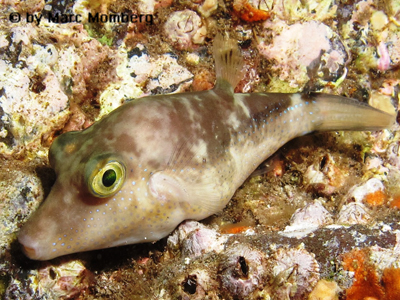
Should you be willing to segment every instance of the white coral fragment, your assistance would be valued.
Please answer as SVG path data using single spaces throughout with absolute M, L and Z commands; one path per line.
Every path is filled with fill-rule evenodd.
M 266 27 L 276 32 L 280 32 L 280 34 L 275 35 L 272 43 L 261 42 L 258 46 L 260 53 L 265 57 L 274 62 L 272 69 L 279 75 L 279 79 L 283 81 L 289 81 L 292 87 L 301 86 L 309 80 L 307 72 L 307 68 L 316 62 L 321 59 L 321 55 L 325 53 L 324 59 L 330 71 L 334 72 L 338 70 L 339 66 L 343 66 L 347 60 L 347 55 L 342 46 L 333 46 L 333 43 L 339 43 L 337 39 L 333 39 L 336 35 L 329 27 L 321 23 L 310 21 L 312 22 L 298 23 L 289 26 L 282 22 L 268 23 Z
M 352 189 L 349 193 L 347 197 L 348 198 L 353 198 L 357 202 L 362 202 L 367 195 L 370 194 L 380 191 L 384 191 L 385 188 L 383 184 L 379 179 L 375 178 L 372 178 L 365 183 Z
M 217 253 L 221 252 L 224 248 L 224 245 L 228 237 L 226 236 L 222 236 L 214 230 L 208 228 L 202 224 L 195 221 L 186 221 L 181 224 L 167 240 L 167 244 L 170 249 L 174 249 L 181 248 L 181 250 L 187 257 L 194 258 L 206 253 L 213 251 Z
M 150 74 L 151 79 L 147 87 L 148 91 L 159 88 L 166 90 L 165 93 L 178 92 L 182 92 L 190 84 L 193 77 L 193 74 L 189 72 L 186 68 L 178 64 L 177 59 L 173 57 L 169 54 L 165 54 L 157 58 L 153 63 L 153 68 Z M 168 89 L 172 89 L 169 92 Z
M 91 275 L 82 262 L 75 260 L 57 265 L 52 265 L 50 264 L 31 275 L 32 282 L 38 282 L 38 290 L 39 296 L 48 297 L 55 299 L 71 299 L 80 295 L 81 291 L 87 288 L 89 285 Z
M 223 287 L 232 294 L 237 296 L 240 299 L 253 299 L 252 294 L 258 290 L 261 290 L 265 282 L 264 283 L 266 272 L 265 259 L 265 255 L 256 249 L 254 249 L 248 245 L 239 243 L 234 244 L 229 246 L 224 253 L 219 266 L 221 282 Z
M 275 253 L 274 258 L 275 260 L 273 270 L 274 282 L 276 299 L 304 299 L 305 293 L 311 291 L 318 281 L 320 277 L 319 270 L 320 270 L 318 262 L 315 259 L 314 254 L 310 253 L 301 247 L 298 248 L 280 249 Z
M 352 202 L 342 207 L 337 217 L 336 224 L 345 225 L 363 224 L 367 224 L 370 221 L 371 217 L 362 203 L 354 202 Z
M 281 234 L 288 237 L 292 237 L 301 238 L 307 235 L 322 226 L 328 224 L 332 222 L 332 218 L 331 214 L 327 211 L 319 200 L 314 200 L 314 202 L 308 203 L 304 208 L 296 210 L 292 217 L 290 225 L 286 227 L 284 231 Z
M 194 47 L 196 45 L 203 44 L 207 31 L 207 30 L 200 17 L 196 12 L 187 9 L 183 11 L 177 11 L 171 14 L 164 26 L 164 30 L 167 37 L 177 49 L 182 50 L 187 50 Z
M 200 6 L 198 10 L 204 17 L 208 17 L 217 9 L 218 5 L 218 1 L 216 0 L 205 0 L 203 4 Z
M 283 20 L 287 20 L 288 19 L 292 21 L 309 20 L 317 20 L 322 21 L 331 18 L 335 15 L 337 10 L 337 6 L 333 0 L 326 0 L 304 1 L 289 0 L 275 1 L 269 0 L 267 7 L 272 8 L 272 12 L 278 17 Z M 262 3 L 264 1 L 258 1 Z

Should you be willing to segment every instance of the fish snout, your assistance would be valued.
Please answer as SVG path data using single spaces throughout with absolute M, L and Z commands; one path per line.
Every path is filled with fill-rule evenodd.
M 18 239 L 19 242 L 21 246 L 23 253 L 29 258 L 33 260 L 45 260 L 49 258 L 43 257 L 43 255 L 42 250 L 37 241 L 31 236 L 27 233 L 25 229 L 27 227 L 24 227 L 19 234 Z
M 51 245 L 55 242 L 54 239 L 54 232 L 58 229 L 55 225 L 53 220 L 47 220 L 41 217 L 43 216 L 35 211 L 35 215 L 28 220 L 21 229 L 18 235 L 18 240 L 22 247 L 22 250 L 27 257 L 33 260 L 48 260 L 53 258 L 57 256 L 53 249 Z

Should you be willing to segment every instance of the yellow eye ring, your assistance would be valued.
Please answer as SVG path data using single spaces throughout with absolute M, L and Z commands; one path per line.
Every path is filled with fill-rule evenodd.
M 105 163 L 101 168 L 93 170 L 87 181 L 89 189 L 92 195 L 98 197 L 103 198 L 111 196 L 117 192 L 122 186 L 124 182 L 125 178 L 125 166 L 119 162 L 113 160 Z

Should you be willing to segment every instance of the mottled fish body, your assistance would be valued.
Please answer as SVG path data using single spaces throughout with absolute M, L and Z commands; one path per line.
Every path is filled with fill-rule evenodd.
M 319 94 L 234 94 L 233 89 L 240 77 L 241 60 L 236 45 L 218 38 L 214 47 L 217 72 L 217 84 L 213 90 L 200 92 L 146 97 L 123 105 L 87 129 L 80 132 L 69 132 L 58 137 L 51 146 L 49 159 L 57 174 L 57 179 L 48 197 L 20 231 L 19 239 L 27 256 L 32 259 L 45 260 L 67 254 L 128 244 L 155 241 L 165 237 L 184 219 L 203 219 L 223 209 L 236 190 L 257 167 L 261 163 L 290 139 L 317 130 L 378 130 L 390 126 L 394 121 L 394 117 L 357 101 L 338 96 Z

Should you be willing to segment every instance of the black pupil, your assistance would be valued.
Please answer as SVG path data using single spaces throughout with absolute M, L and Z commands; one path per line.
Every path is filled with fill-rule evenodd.
M 115 183 L 116 179 L 116 172 L 114 170 L 110 169 L 105 172 L 104 173 L 102 178 L 102 182 L 105 187 L 109 187 L 111 186 Z

